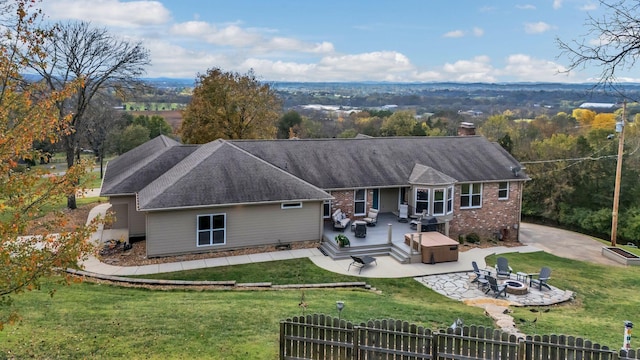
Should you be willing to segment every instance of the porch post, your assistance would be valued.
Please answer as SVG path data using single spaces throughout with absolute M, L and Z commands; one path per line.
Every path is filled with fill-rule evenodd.
M 392 243 L 392 225 L 390 222 L 388 225 L 388 244 L 391 245 Z

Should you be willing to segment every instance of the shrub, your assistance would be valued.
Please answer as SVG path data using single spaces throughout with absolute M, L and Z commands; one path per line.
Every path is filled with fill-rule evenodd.
M 466 241 L 473 244 L 481 242 L 480 241 L 480 236 L 476 233 L 471 233 L 466 236 Z

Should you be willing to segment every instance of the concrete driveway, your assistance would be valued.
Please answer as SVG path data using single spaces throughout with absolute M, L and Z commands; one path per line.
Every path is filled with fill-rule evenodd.
M 624 266 L 624 265 L 604 257 L 601 253 L 602 243 L 589 236 L 566 230 L 545 226 L 527 223 L 521 223 L 520 228 L 520 242 L 525 245 L 529 245 L 540 249 L 551 254 L 561 257 L 612 266 Z

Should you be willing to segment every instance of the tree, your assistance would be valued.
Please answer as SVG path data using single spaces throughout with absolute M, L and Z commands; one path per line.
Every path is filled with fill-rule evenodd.
M 596 114 L 597 113 L 592 110 L 586 109 L 574 109 L 572 113 L 572 117 L 576 119 L 579 123 L 581 126 L 589 128 L 588 127 L 592 124 L 594 119 L 595 119 Z
M 151 139 L 156 137 L 160 135 L 168 135 L 172 134 L 172 128 L 170 124 L 161 116 L 157 115 L 153 115 L 150 117 L 147 115 L 139 115 L 134 118 L 132 124 L 136 125 L 140 125 L 148 129 L 149 131 L 148 137 Z
M 50 91 L 58 91 L 74 83 L 73 96 L 56 102 L 59 120 L 70 115 L 70 120 L 67 125 L 69 129 L 63 135 L 63 144 L 65 149 L 68 168 L 73 167 L 76 156 L 79 152 L 81 138 L 85 135 L 87 126 L 86 111 L 90 103 L 99 91 L 110 88 L 120 94 L 124 93 L 137 83 L 136 79 L 143 74 L 145 66 L 150 63 L 148 51 L 139 43 L 131 43 L 113 36 L 104 28 L 94 28 L 87 22 L 67 22 L 53 25 L 47 30 L 54 35 L 44 40 L 43 51 L 35 56 L 24 56 L 30 68 L 39 74 Z M 76 207 L 75 194 L 68 194 L 68 207 L 72 209 Z
M 592 129 L 607 129 L 612 131 L 615 129 L 616 119 L 616 115 L 612 113 L 598 113 L 594 118 L 592 125 Z
M 87 109 L 86 139 L 91 149 L 100 162 L 100 177 L 102 180 L 103 174 L 103 161 L 106 154 L 107 146 L 107 139 L 111 130 L 116 127 L 119 117 L 114 108 L 113 98 L 105 94 L 100 94 L 100 96 L 96 96 Z
M 300 114 L 294 110 L 290 110 L 282 116 L 278 124 L 278 138 L 285 139 L 289 138 L 290 132 L 292 132 L 295 134 L 299 133 L 301 129 L 300 128 L 302 122 L 302 118 Z
M 96 226 L 82 227 L 69 232 L 60 232 L 65 220 L 62 212 L 46 223 L 46 230 L 33 236 L 24 237 L 28 223 L 48 208 L 54 207 L 62 195 L 76 192 L 76 185 L 86 169 L 82 166 L 75 166 L 64 174 L 46 174 L 43 169 L 35 168 L 25 172 L 18 163 L 18 159 L 36 159 L 42 154 L 32 149 L 32 144 L 37 141 L 55 143 L 59 138 L 60 130 L 68 130 L 72 116 L 58 117 L 56 104 L 63 101 L 73 93 L 75 82 L 52 92 L 42 83 L 25 81 L 20 74 L 24 71 L 18 53 L 31 56 L 42 56 L 45 49 L 39 47 L 50 34 L 36 27 L 40 12 L 30 0 L 14 0 L 0 2 L 0 85 L 0 183 L 0 293 L 0 329 L 7 323 L 16 319 L 16 313 L 12 306 L 12 296 L 30 290 L 38 288 L 40 279 L 66 267 L 75 266 L 79 258 L 88 253 L 91 247 L 88 240 L 91 232 Z M 59 232 L 57 236 L 48 233 Z
M 245 76 L 234 72 L 224 72 L 219 68 L 208 69 L 207 74 L 199 74 L 191 101 L 183 112 L 183 121 L 179 132 L 184 143 L 206 143 L 220 138 L 227 139 L 259 139 L 274 138 L 276 134 L 276 124 L 278 120 L 282 103 L 270 86 L 259 82 L 251 69 Z
M 598 80 L 598 85 L 615 88 L 618 71 L 630 69 L 634 66 L 640 52 L 640 4 L 636 1 L 630 2 L 622 0 L 600 0 L 600 5 L 607 12 L 604 16 L 597 18 L 588 15 L 586 24 L 587 32 L 580 41 L 574 40 L 566 42 L 556 37 L 556 42 L 561 50 L 561 55 L 568 57 L 570 62 L 567 71 L 580 70 L 591 64 L 598 66 L 601 70 Z
M 479 128 L 479 132 L 486 137 L 489 141 L 497 141 L 505 135 L 510 130 L 509 121 L 506 115 L 493 115 L 488 118 Z
M 150 140 L 150 133 L 149 129 L 141 125 L 137 124 L 133 124 L 126 127 L 120 134 L 117 140 L 116 150 L 117 154 L 122 154 Z
M 383 123 L 380 130 L 381 136 L 409 136 L 413 134 L 417 121 L 413 112 L 408 110 L 395 111 L 390 117 L 384 119 Z

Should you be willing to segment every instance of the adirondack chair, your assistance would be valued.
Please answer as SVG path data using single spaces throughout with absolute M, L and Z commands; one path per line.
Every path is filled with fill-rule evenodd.
M 543 286 L 550 290 L 551 290 L 550 286 L 546 283 L 550 278 L 551 273 L 551 269 L 548 267 L 542 267 L 540 273 L 536 275 L 533 275 L 538 278 L 536 278 L 532 277 L 530 281 L 530 286 L 537 286 L 540 291 L 541 291 Z
M 472 280 L 472 283 L 477 283 L 479 288 L 480 287 L 485 288 L 488 286 L 488 282 L 487 277 L 491 276 L 490 275 L 490 272 L 486 270 L 480 270 L 476 262 L 477 261 L 472 261 L 472 263 L 473 271 L 476 277 Z
M 496 276 L 499 278 L 510 278 L 512 272 L 512 268 L 508 265 L 508 261 L 506 258 L 502 257 L 498 257 L 497 259 L 496 268 Z
M 497 279 L 491 276 L 487 277 L 487 278 L 489 285 L 489 291 L 493 292 L 495 296 L 495 298 L 499 298 L 501 296 L 507 297 L 507 285 L 505 284 L 498 284 Z

